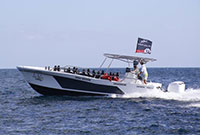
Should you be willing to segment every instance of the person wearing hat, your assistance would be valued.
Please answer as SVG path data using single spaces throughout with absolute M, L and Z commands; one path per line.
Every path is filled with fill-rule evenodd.
M 141 60 L 140 62 L 141 66 L 139 76 L 141 75 L 142 79 L 146 85 L 147 83 L 148 74 L 145 64 L 145 62 Z

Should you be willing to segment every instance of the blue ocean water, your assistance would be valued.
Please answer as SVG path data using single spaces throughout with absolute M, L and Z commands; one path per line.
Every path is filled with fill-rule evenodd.
M 116 98 L 110 97 L 73 97 L 65 96 L 61 97 L 55 96 L 43 96 L 35 92 L 25 81 L 22 75 L 15 69 L 0 69 L 0 135 L 28 135 L 26 134 L 35 135 L 54 134 L 89 135 L 99 134 L 108 135 L 160 135 L 158 134 L 167 135 L 167 134 L 174 135 L 181 134 L 196 135 L 200 134 L 200 68 L 148 68 L 149 76 L 149 80 L 157 82 L 163 83 L 165 89 L 170 82 L 179 80 L 186 82 L 187 92 L 185 94 L 167 95 L 161 95 L 158 93 L 153 93 L 145 95 L 129 95 L 125 97 Z M 111 71 L 119 71 L 122 77 L 125 69 L 111 69 Z

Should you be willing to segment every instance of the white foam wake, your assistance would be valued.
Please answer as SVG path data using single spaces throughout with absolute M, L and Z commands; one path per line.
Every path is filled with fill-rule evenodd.
M 127 95 L 123 95 L 122 98 L 138 98 L 142 97 L 147 98 L 158 98 L 170 100 L 174 100 L 187 101 L 200 101 L 200 89 L 187 89 L 186 91 L 181 93 L 169 92 L 165 92 L 154 90 L 143 93 L 132 93 Z
M 186 106 L 187 107 L 193 107 L 200 108 L 200 103 L 192 103 Z

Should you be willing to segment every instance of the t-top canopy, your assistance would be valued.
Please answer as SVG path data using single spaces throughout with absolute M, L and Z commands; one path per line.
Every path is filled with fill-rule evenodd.
M 124 62 L 131 63 L 134 61 L 138 61 L 138 62 L 142 61 L 146 63 L 148 62 L 152 62 L 157 60 L 152 58 L 148 58 L 133 56 L 122 55 L 114 54 L 104 53 L 104 56 L 108 58 L 115 59 L 119 60 Z

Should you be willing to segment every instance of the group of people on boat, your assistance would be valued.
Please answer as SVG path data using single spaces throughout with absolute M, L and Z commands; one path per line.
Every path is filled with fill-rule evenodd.
M 104 70 L 100 71 L 97 71 L 97 72 L 93 69 L 91 73 L 90 69 L 82 69 L 82 72 L 80 72 L 80 70 L 76 67 L 74 67 L 72 68 L 69 67 L 67 68 L 62 69 L 64 70 L 64 72 L 68 73 L 77 74 L 85 76 L 92 77 L 99 79 L 106 79 L 112 81 L 112 80 L 117 81 L 119 81 L 119 74 L 118 72 L 114 73 L 110 72 L 111 73 L 105 73 Z M 53 71 L 61 71 L 61 69 L 59 65 L 57 66 L 55 65 L 53 69 Z M 45 69 L 47 69 L 46 66 Z
M 110 81 L 114 80 L 115 81 L 119 81 L 119 74 L 118 72 L 114 73 L 110 72 L 111 73 L 105 73 L 104 70 L 100 71 L 97 71 L 97 72 L 93 69 L 91 73 L 90 69 L 84 70 L 86 69 L 82 69 L 82 72 L 80 72 L 78 68 L 74 67 L 73 68 L 67 67 L 69 68 L 63 68 L 64 72 L 75 74 L 77 74 L 85 76 L 97 78 L 110 80 Z M 137 62 L 139 61 L 133 61 L 133 71 L 130 70 L 130 68 L 126 68 L 126 72 L 131 72 L 136 75 L 138 79 L 144 81 L 145 84 L 147 84 L 148 73 L 145 65 L 145 62 L 141 60 L 141 61 Z M 58 65 L 59 66 L 54 66 L 53 71 L 61 71 L 61 67 Z M 140 69 L 136 66 L 140 63 L 141 65 Z M 45 69 L 50 69 L 50 67 L 45 67 Z
M 109 74 L 104 72 L 104 70 L 100 71 L 97 71 L 97 72 L 93 69 L 91 73 L 90 69 L 87 69 L 87 71 L 84 69 L 83 68 L 81 73 L 78 69 L 79 68 L 73 67 L 71 71 L 71 69 L 69 66 L 66 71 L 65 69 L 64 72 L 70 73 L 77 74 L 85 76 L 92 77 L 99 79 L 99 78 L 102 79 L 106 79 L 112 81 L 110 80 L 119 81 L 119 75 L 118 71 L 117 73 L 114 73 L 110 72 Z

